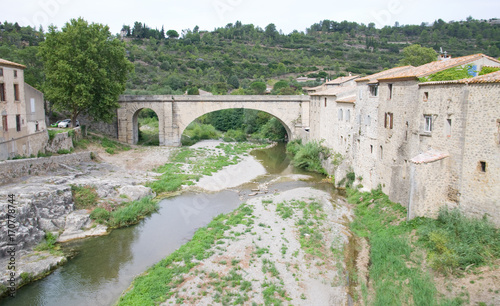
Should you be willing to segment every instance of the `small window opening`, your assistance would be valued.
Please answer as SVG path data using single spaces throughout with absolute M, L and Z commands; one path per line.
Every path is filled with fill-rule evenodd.
M 366 125 L 369 126 L 371 125 L 371 119 L 370 115 L 367 116 Z
M 384 127 L 386 128 L 393 129 L 393 113 L 385 113 L 384 123 Z
M 370 91 L 371 96 L 377 96 L 378 94 L 378 85 L 371 85 L 370 87 L 369 85 Z
M 17 70 L 14 70 L 14 78 L 17 78 Z
M 0 77 L 3 77 L 3 68 L 0 68 Z
M 327 98 L 324 98 L 324 105 L 326 108 L 327 104 Z
M 405 140 L 408 140 L 408 131 L 409 125 L 408 121 L 406 121 L 406 125 L 405 136 Z
M 8 130 L 8 124 L 7 115 L 2 115 L 2 127 L 4 132 L 7 132 Z
M 392 98 L 393 92 L 393 84 L 388 84 L 389 94 L 389 100 L 393 99 Z
M 451 133 L 452 121 L 451 119 L 446 119 L 446 135 L 447 137 L 451 137 Z
M 480 161 L 479 164 L 481 172 L 486 172 L 486 162 L 484 161 Z
M 5 94 L 5 87 L 4 83 L 0 83 L 0 101 L 6 101 Z
M 429 96 L 428 92 L 424 92 L 423 100 L 424 102 L 428 101 L 428 96 Z
M 19 133 L 21 130 L 21 115 L 16 115 L 16 129 Z
M 340 122 L 343 118 L 343 111 L 344 110 L 340 109 L 338 111 L 338 119 Z
M 346 113 L 346 122 L 349 122 L 350 120 L 350 110 L 347 110 Z
M 35 123 L 35 131 L 38 132 L 39 130 L 39 123 L 37 120 Z
M 431 132 L 432 130 L 432 116 L 430 115 L 424 115 L 425 122 L 424 129 L 425 132 Z
M 373 145 L 370 145 L 370 153 L 373 153 Z
M 380 158 L 382 161 L 383 157 L 383 148 L 384 147 L 380 146 Z
M 18 84 L 14 84 L 14 99 L 15 101 L 19 101 L 20 97 L 19 99 L 19 86 Z

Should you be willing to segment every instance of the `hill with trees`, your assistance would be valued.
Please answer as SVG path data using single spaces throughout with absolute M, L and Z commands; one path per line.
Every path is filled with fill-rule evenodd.
M 217 94 L 226 94 L 236 89 L 239 94 L 262 93 L 262 83 L 272 86 L 280 80 L 284 80 L 273 93 L 292 94 L 299 92 L 303 84 L 295 81 L 296 76 L 307 76 L 315 78 L 334 78 L 351 72 L 355 74 L 369 74 L 398 65 L 403 58 L 402 50 L 414 43 L 438 51 L 441 47 L 454 57 L 477 53 L 483 53 L 495 57 L 500 56 L 500 25 L 493 20 L 476 20 L 469 16 L 466 21 L 446 22 L 440 19 L 431 24 L 409 25 L 395 25 L 377 29 L 373 23 L 366 25 L 353 22 L 324 20 L 311 26 L 304 32 L 294 31 L 288 35 L 278 31 L 276 25 L 270 24 L 263 28 L 238 21 L 210 31 L 202 31 L 196 26 L 180 33 L 171 29 L 153 29 L 140 22 L 135 22 L 133 26 L 125 25 L 118 36 L 126 42 L 127 57 L 134 64 L 135 70 L 128 79 L 125 94 L 182 94 L 187 91 L 194 93 L 201 89 Z M 16 23 L 3 22 L 0 26 L 0 57 L 26 65 L 26 82 L 43 90 L 44 76 L 40 60 L 37 55 L 39 43 L 46 39 L 42 28 L 21 27 Z M 314 82 L 306 85 L 319 84 Z

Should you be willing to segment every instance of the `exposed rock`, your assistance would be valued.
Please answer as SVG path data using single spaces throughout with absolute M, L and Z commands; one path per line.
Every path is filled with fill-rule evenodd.
M 155 195 L 151 188 L 140 185 L 135 185 L 137 186 L 128 185 L 130 186 L 124 186 L 118 189 L 119 194 L 127 196 L 128 199 L 132 201 L 139 200 L 140 198 L 147 197 L 154 197 Z

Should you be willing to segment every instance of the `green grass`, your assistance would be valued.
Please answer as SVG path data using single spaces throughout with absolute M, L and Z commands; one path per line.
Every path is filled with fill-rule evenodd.
M 71 185 L 71 189 L 75 207 L 77 209 L 88 209 L 94 207 L 97 203 L 99 199 L 97 192 L 95 187 L 87 185 L 83 186 Z
M 450 300 L 438 297 L 432 277 L 426 266 L 427 261 L 435 271 L 443 272 L 448 271 L 454 273 L 459 272 L 472 264 L 479 266 L 491 262 L 500 255 L 500 244 L 499 231 L 484 219 L 478 220 L 466 218 L 457 211 L 441 211 L 437 220 L 426 218 L 417 218 L 406 222 L 406 209 L 399 204 L 391 202 L 388 198 L 380 189 L 367 193 L 361 193 L 356 190 L 348 189 L 348 201 L 355 205 L 355 218 L 350 227 L 356 235 L 367 238 L 370 244 L 370 266 L 369 275 L 376 295 L 371 297 L 365 287 L 362 293 L 369 305 L 400 305 L 404 304 L 427 305 L 452 305 L 460 302 L 459 298 Z M 410 238 L 416 231 L 418 240 Z
M 139 200 L 125 203 L 120 206 L 115 210 L 110 212 L 103 208 L 99 207 L 95 208 L 90 214 L 90 218 L 101 224 L 105 224 L 111 227 L 116 228 L 124 227 L 138 223 L 144 217 L 158 210 L 158 203 L 149 197 L 146 197 Z
M 109 154 L 113 154 L 117 151 L 127 151 L 131 149 L 131 147 L 114 140 L 104 137 L 94 135 L 90 137 L 90 140 L 95 143 L 102 146 Z
M 240 159 L 239 155 L 243 154 L 254 148 L 262 147 L 263 145 L 248 143 L 240 143 L 236 144 L 220 144 L 217 148 L 222 149 L 225 154 L 207 154 L 205 149 L 200 149 L 182 148 L 172 155 L 171 162 L 157 168 L 156 171 L 163 174 L 157 180 L 146 185 L 151 188 L 158 194 L 166 192 L 171 192 L 179 190 L 184 185 L 191 185 L 203 175 L 209 175 L 220 170 L 224 167 L 229 165 L 236 164 Z M 189 169 L 193 174 L 184 173 L 181 168 L 182 164 L 187 164 Z
M 217 240 L 223 238 L 226 230 L 230 229 L 232 224 L 239 224 L 248 216 L 252 213 L 252 209 L 244 204 L 233 212 L 225 215 L 220 215 L 214 218 L 207 226 L 198 229 L 191 240 L 149 269 L 142 275 L 136 278 L 129 290 L 125 292 L 119 300 L 118 305 L 156 305 L 164 301 L 175 293 L 173 292 L 183 275 L 199 264 L 192 259 L 199 261 L 209 257 L 214 253 L 210 250 Z M 239 277 L 233 274 L 231 280 L 235 280 Z M 249 290 L 249 285 L 245 283 L 245 290 Z M 213 276 L 218 278 L 218 274 Z

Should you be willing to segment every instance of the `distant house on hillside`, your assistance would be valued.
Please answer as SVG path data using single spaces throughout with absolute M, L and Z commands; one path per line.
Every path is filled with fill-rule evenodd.
M 46 129 L 43 94 L 39 91 L 24 82 L 24 72 L 25 66 L 20 64 L 0 59 L 0 114 L 2 118 L 0 128 L 0 161 L 17 156 L 26 156 L 35 155 L 44 148 L 48 138 L 48 134 Z

